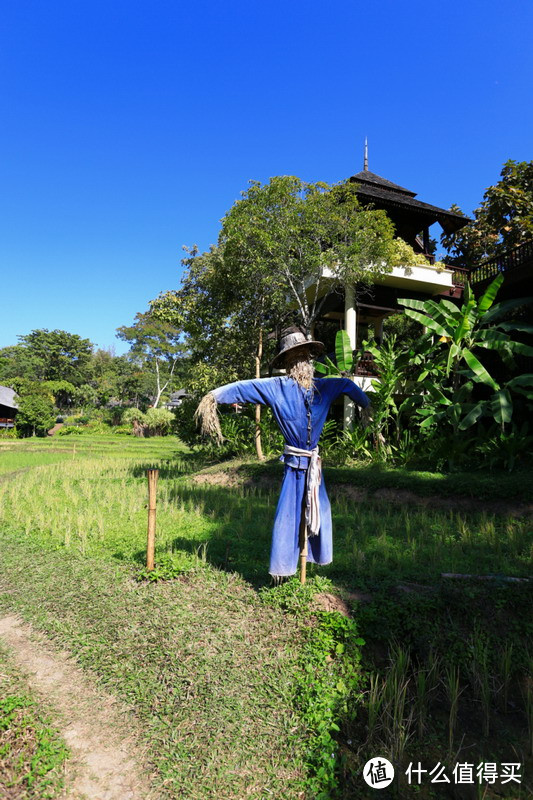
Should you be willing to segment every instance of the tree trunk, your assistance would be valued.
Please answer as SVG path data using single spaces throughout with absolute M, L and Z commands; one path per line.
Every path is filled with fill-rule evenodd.
M 152 407 L 157 408 L 161 395 L 162 391 L 160 385 L 160 378 L 159 365 L 157 357 L 155 358 L 156 374 L 156 380 L 157 384 L 155 397 L 153 400 Z
M 255 432 L 254 437 L 257 457 L 260 462 L 265 460 L 262 448 L 260 423 L 261 421 L 261 404 L 256 404 L 255 409 Z M 259 332 L 257 352 L 255 360 L 256 362 L 256 378 L 260 378 L 260 369 L 263 347 L 263 335 L 262 328 L 260 328 Z

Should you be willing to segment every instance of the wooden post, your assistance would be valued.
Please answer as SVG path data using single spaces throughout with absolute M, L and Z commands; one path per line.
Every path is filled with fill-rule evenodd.
M 304 490 L 304 495 L 301 512 L 301 516 L 299 532 L 299 542 L 300 554 L 299 558 L 300 574 L 300 583 L 305 585 L 306 579 L 306 569 L 308 550 L 308 542 L 306 520 L 306 494 Z
M 157 482 L 159 473 L 159 469 L 147 469 L 148 487 L 148 522 L 147 547 L 146 568 L 150 571 L 154 569 L 155 542 L 156 520 L 156 494 Z
M 349 337 L 351 349 L 355 351 L 357 344 L 357 338 L 356 334 L 357 328 L 357 314 L 355 300 L 355 288 L 349 284 L 345 286 L 345 321 L 344 328 Z M 355 404 L 346 394 L 344 397 L 344 416 L 343 429 L 349 431 L 353 429 L 355 417 Z

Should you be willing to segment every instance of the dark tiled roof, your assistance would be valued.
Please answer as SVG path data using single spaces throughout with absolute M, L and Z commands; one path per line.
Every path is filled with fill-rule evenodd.
M 14 409 L 18 409 L 18 405 L 15 399 L 15 393 L 13 389 L 4 386 L 0 386 L 0 405 L 6 406 Z
M 424 217 L 424 223 L 430 225 L 438 221 L 446 233 L 452 233 L 465 226 L 471 219 L 456 213 L 415 199 L 416 194 L 365 170 L 353 176 L 348 180 L 359 184 L 357 192 L 359 197 L 366 198 L 378 207 L 385 207 L 414 212 Z
M 406 189 L 368 170 L 363 170 L 350 178 L 349 181 L 372 185 L 388 189 L 388 190 L 393 191 L 414 197 L 416 193 Z

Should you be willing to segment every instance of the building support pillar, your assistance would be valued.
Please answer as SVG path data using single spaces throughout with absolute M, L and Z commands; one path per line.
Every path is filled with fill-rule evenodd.
M 381 345 L 383 341 L 383 318 L 378 318 L 373 323 L 375 340 Z
M 352 350 L 355 350 L 357 345 L 356 336 L 356 326 L 357 318 L 355 302 L 355 288 L 348 284 L 345 288 L 345 330 L 348 334 Z M 353 401 L 345 395 L 344 398 L 344 419 L 343 426 L 344 430 L 352 430 L 355 418 L 355 405 Z

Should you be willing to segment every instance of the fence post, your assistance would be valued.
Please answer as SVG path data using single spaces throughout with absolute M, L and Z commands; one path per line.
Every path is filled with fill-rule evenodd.
M 147 469 L 148 487 L 148 521 L 147 544 L 146 568 L 149 572 L 154 569 L 155 541 L 156 521 L 156 492 L 159 470 L 157 469 Z

